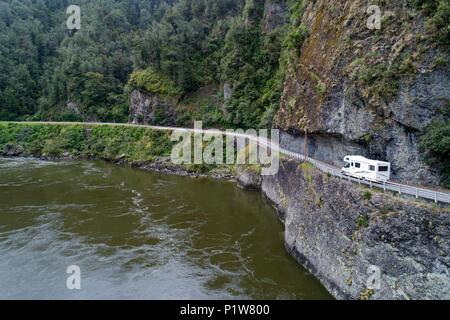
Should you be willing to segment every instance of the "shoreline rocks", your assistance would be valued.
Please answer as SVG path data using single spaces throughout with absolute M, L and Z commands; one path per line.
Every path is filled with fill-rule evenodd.
M 406 199 L 374 190 L 361 188 L 357 185 L 341 181 L 337 178 L 328 177 L 317 169 L 304 166 L 298 161 L 284 158 L 278 174 L 262 178 L 262 191 L 277 210 L 279 217 L 285 224 L 285 244 L 288 252 L 301 264 L 320 280 L 330 293 L 338 299 L 406 300 L 411 299 L 450 299 L 450 207 L 431 204 L 412 199 Z M 373 275 L 369 270 L 379 270 L 379 288 L 371 289 L 369 283 Z

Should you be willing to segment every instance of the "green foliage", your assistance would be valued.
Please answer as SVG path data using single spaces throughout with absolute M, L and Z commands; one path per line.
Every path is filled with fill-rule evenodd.
M 295 49 L 298 55 L 300 54 L 300 50 L 303 44 L 304 40 L 308 37 L 309 33 L 309 29 L 303 24 L 301 24 L 296 30 L 291 32 L 287 35 L 285 39 L 285 43 L 288 49 L 288 50 L 293 49 Z
M 428 33 L 432 34 L 433 39 L 439 44 L 443 44 L 447 49 L 449 45 L 450 33 L 450 4 L 448 0 L 441 0 L 434 15 L 432 16 L 426 21 L 425 28 Z
M 146 69 L 133 72 L 130 77 L 128 84 L 131 88 L 142 89 L 153 94 L 169 97 L 175 98 L 179 98 L 181 94 L 181 90 L 175 86 L 175 84 L 167 78 L 168 77 L 157 72 L 150 67 Z
M 380 63 L 374 66 L 364 66 L 364 60 L 360 59 L 357 59 L 350 65 L 355 66 L 362 66 L 361 68 L 357 69 L 352 73 L 351 78 L 356 81 L 359 85 L 368 89 L 370 95 L 374 95 L 389 100 L 397 95 L 399 86 L 399 80 L 403 77 L 414 73 L 415 71 L 410 55 L 403 57 L 396 57 L 391 64 Z
M 351 42 L 350 34 L 348 33 L 346 33 L 344 37 L 344 40 L 346 44 L 350 44 Z
M 126 155 L 126 160 L 140 162 L 153 161 L 158 157 L 165 158 L 171 156 L 173 145 L 178 142 L 171 142 L 171 132 L 158 130 L 142 127 L 131 127 L 85 124 L 76 125 L 68 124 L 10 124 L 0 123 L 0 154 L 14 154 L 58 157 L 67 155 L 108 159 L 122 159 L 122 155 Z M 216 168 L 217 164 L 190 165 L 186 164 L 184 169 L 200 173 L 206 173 Z M 203 142 L 204 148 L 212 142 Z M 223 163 L 226 163 L 226 154 L 224 154 Z M 194 161 L 194 153 L 192 152 L 192 161 Z M 227 140 L 224 139 L 224 147 Z
M 74 2 L 82 7 L 82 25 L 80 30 L 69 31 L 64 23 L 67 18 L 66 10 L 69 4 L 65 0 L 47 1 L 0 1 L 0 120 L 23 120 L 31 118 L 35 120 L 85 120 L 126 122 L 128 118 L 128 98 L 123 89 L 129 75 L 135 66 L 136 55 L 130 48 L 135 47 L 137 37 L 146 30 L 149 23 L 160 20 L 166 9 L 176 1 L 172 0 L 104 0 L 100 1 L 78 0 Z M 72 114 L 67 107 L 69 101 L 75 103 L 82 115 Z
M 191 108 L 182 111 L 177 120 L 178 125 L 190 125 L 194 119 L 204 121 L 205 126 L 253 128 L 270 127 L 279 107 L 288 60 L 297 58 L 309 31 L 302 19 L 308 0 L 286 0 L 289 11 L 286 24 L 269 32 L 264 31 L 264 0 L 77 0 L 75 4 L 82 5 L 82 29 L 77 31 L 68 31 L 65 25 L 67 1 L 34 0 L 30 1 L 0 1 L 0 120 L 41 120 L 127 122 L 129 102 L 126 86 L 143 89 L 156 94 L 182 100 L 200 88 L 211 84 L 218 88 L 226 83 L 232 88 L 232 97 L 209 100 L 202 97 L 191 103 L 183 103 Z M 370 88 L 368 94 L 388 99 L 397 95 L 399 78 L 415 72 L 411 57 L 403 56 L 390 63 L 363 66 L 352 76 L 358 85 Z M 411 6 L 423 12 L 426 18 L 425 30 L 437 44 L 448 45 L 449 0 L 412 0 Z M 164 124 L 165 118 L 158 109 L 154 124 Z M 71 111 L 66 107 L 69 102 L 75 103 L 80 113 Z M 322 93 L 327 89 L 319 84 L 316 91 Z M 350 43 L 350 37 L 346 33 L 345 42 Z M 435 62 L 439 66 L 444 64 L 442 59 Z
M 58 140 L 49 139 L 45 141 L 42 151 L 42 153 L 51 156 L 61 156 L 64 150 L 64 145 L 62 141 Z
M 441 67 L 442 66 L 446 66 L 448 64 L 448 60 L 446 58 L 442 57 L 437 57 L 435 60 L 436 67 L 437 66 Z
M 66 152 L 72 155 L 76 155 L 115 159 L 119 158 L 122 154 L 126 154 L 129 160 L 141 161 L 152 160 L 158 156 L 170 156 L 172 148 L 172 143 L 170 139 L 170 132 L 165 132 L 136 127 L 119 127 L 92 125 L 77 125 L 15 124 L 0 124 L 0 152 L 6 152 L 20 149 L 23 154 L 37 155 L 60 156 Z
M 422 10 L 426 16 L 429 16 L 433 14 L 436 10 L 438 6 L 440 1 L 438 0 L 413 0 L 412 2 L 412 6 L 416 9 Z
M 291 16 L 289 17 L 289 21 L 292 26 L 298 26 L 301 22 L 302 16 L 304 12 L 306 6 L 308 2 L 308 0 L 288 0 L 288 5 L 290 9 L 291 13 Z
M 318 86 L 317 84 L 317 90 L 318 94 L 322 94 L 325 93 L 326 89 L 327 88 L 323 85 L 319 84 Z
M 426 32 L 431 35 L 433 40 L 438 44 L 443 45 L 447 48 L 449 46 L 450 32 L 450 2 L 447 0 L 413 0 L 412 3 L 413 7 L 422 11 L 427 18 L 425 25 Z
M 362 227 L 367 228 L 369 225 L 369 218 L 366 216 L 362 216 L 357 219 L 357 223 L 358 227 Z
M 200 164 L 196 164 L 189 166 L 189 169 L 195 172 L 203 174 L 208 172 L 212 170 L 216 167 L 216 165 Z
M 438 170 L 441 174 L 441 184 L 443 187 L 450 188 L 450 121 L 448 121 L 450 114 L 448 106 L 447 109 L 444 113 L 445 120 L 441 119 L 436 119 L 427 126 L 425 128 L 419 140 L 419 146 L 426 150 L 425 158 L 428 164 Z
M 232 86 L 233 94 L 231 98 L 225 101 L 225 105 L 228 115 L 226 121 L 231 127 L 256 128 L 263 126 L 269 122 L 273 116 L 274 112 L 278 109 L 281 92 L 280 81 L 281 75 L 276 73 L 277 63 L 277 55 L 270 51 L 271 45 L 269 42 L 265 42 L 260 29 L 252 26 L 248 26 L 242 19 L 231 26 L 227 34 L 225 43 L 223 49 L 225 56 L 222 61 L 221 70 L 221 81 L 227 81 L 234 84 Z M 272 39 L 272 41 L 280 41 L 277 39 Z
M 314 165 L 311 164 L 307 162 L 308 163 L 302 163 L 302 165 L 301 165 L 303 170 L 308 171 L 308 169 L 315 169 Z
M 389 211 L 386 206 L 384 206 L 380 209 L 380 213 L 385 216 L 386 215 L 390 212 Z
M 422 136 L 421 137 L 421 146 L 437 154 L 448 155 L 450 154 L 450 122 L 442 120 L 436 120 L 426 127 Z
M 175 98 L 191 109 L 182 110 L 177 123 L 190 124 L 194 120 L 203 120 L 206 126 L 252 128 L 271 127 L 280 103 L 286 69 L 286 62 L 292 51 L 298 53 L 309 32 L 301 20 L 307 1 L 287 0 L 289 10 L 287 24 L 266 32 L 264 24 L 264 0 L 106 0 L 99 1 L 79 0 L 75 2 L 82 7 L 82 26 L 80 30 L 68 31 L 65 25 L 67 2 L 61 1 L 40 1 L 0 1 L 0 8 L 0 120 L 41 120 L 126 122 L 128 118 L 129 100 L 126 86 L 142 89 L 163 96 Z M 189 104 L 182 100 L 206 86 L 222 87 L 225 82 L 231 87 L 232 95 L 226 100 L 222 97 L 209 102 L 203 97 Z M 76 113 L 68 109 L 68 103 L 77 107 Z M 162 124 L 165 119 L 156 117 L 155 123 Z
M 370 201 L 372 197 L 372 194 L 368 191 L 366 191 L 364 195 L 365 198 Z
M 204 97 L 194 103 L 195 107 L 183 113 L 178 122 L 191 123 L 193 119 L 202 120 L 212 126 L 252 128 L 271 127 L 273 118 L 279 107 L 285 73 L 279 66 L 280 55 L 284 48 L 285 27 L 280 27 L 266 34 L 263 29 L 264 0 L 107 0 L 97 1 L 79 0 L 75 3 L 82 7 L 82 26 L 80 30 L 68 31 L 65 25 L 67 3 L 63 1 L 0 1 L 0 13 L 0 120 L 36 120 L 124 122 L 128 121 L 129 97 L 125 87 L 140 88 L 159 95 L 173 97 L 180 100 L 206 85 L 220 86 L 227 82 L 233 91 L 231 99 L 204 103 Z M 293 42 L 298 43 L 305 34 L 304 27 L 299 25 L 304 0 L 300 6 L 296 1 L 290 1 L 295 28 L 299 32 Z M 67 106 L 69 102 L 77 107 L 79 113 L 70 111 Z
M 324 201 L 321 197 L 320 199 L 316 199 L 316 205 L 321 208 L 325 207 L 324 206 Z
M 83 117 L 80 115 L 72 111 L 68 110 L 67 110 L 62 113 L 59 113 L 54 116 L 54 120 L 60 122 L 81 122 L 83 121 Z

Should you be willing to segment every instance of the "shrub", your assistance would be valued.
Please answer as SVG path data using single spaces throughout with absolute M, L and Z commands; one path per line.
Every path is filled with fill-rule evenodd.
M 324 206 L 324 200 L 321 198 L 316 200 L 316 205 L 320 207 L 321 208 L 325 207 Z
M 369 218 L 366 216 L 361 216 L 363 217 L 359 217 L 357 220 L 358 227 L 363 227 L 367 228 L 369 225 Z
M 390 65 L 380 63 L 374 66 L 370 66 L 362 65 L 362 60 L 355 60 L 350 66 L 359 67 L 357 71 L 356 69 L 350 76 L 352 80 L 356 80 L 360 86 L 368 88 L 369 93 L 383 98 L 389 100 L 397 95 L 399 86 L 399 79 L 415 72 L 415 70 L 412 59 L 408 54 L 403 59 L 400 57 L 396 57 Z
M 317 90 L 318 94 L 323 94 L 325 91 L 326 90 L 324 85 L 320 85 L 320 83 L 317 87 Z
M 436 66 L 446 66 L 448 62 L 447 59 L 446 59 L 442 57 L 439 57 L 435 59 L 435 62 Z
M 141 128 L 131 128 L 90 125 L 34 125 L 18 124 L 8 125 L 0 124 L 0 149 L 4 152 L 18 149 L 20 146 L 24 153 L 36 155 L 45 154 L 51 156 L 59 156 L 65 152 L 76 153 L 98 157 L 108 157 L 114 159 L 124 153 L 128 155 L 131 160 L 146 160 L 149 158 L 157 156 L 166 156 L 170 155 L 172 147 L 172 143 L 170 139 L 170 132 L 165 132 Z
M 143 70 L 139 70 L 132 73 L 129 80 L 128 85 L 132 88 L 138 89 L 142 89 L 150 93 L 154 94 L 178 99 L 182 93 L 180 88 L 176 87 L 175 83 L 169 80 L 168 77 L 155 71 L 152 67 Z
M 430 34 L 432 38 L 436 43 L 441 44 L 445 46 L 449 46 L 450 30 L 449 32 L 450 8 L 450 2 L 447 0 L 413 0 L 413 7 L 422 11 L 427 18 L 425 25 L 426 32 Z
M 45 145 L 42 151 L 44 153 L 43 154 L 51 156 L 60 156 L 64 151 L 64 146 L 62 142 L 60 140 L 56 139 L 50 139 L 45 141 Z
M 309 30 L 307 26 L 303 24 L 300 24 L 300 25 L 296 30 L 289 33 L 288 34 L 285 39 L 285 45 L 287 45 L 288 50 L 294 49 L 299 53 L 304 41 L 308 36 L 309 34 Z
M 440 172 L 441 178 L 441 184 L 443 187 L 450 188 L 450 121 L 440 119 L 436 119 L 427 126 L 424 129 L 419 139 L 419 146 L 425 150 L 425 160 L 427 164 L 435 168 Z M 443 113 L 447 119 L 450 112 L 450 108 Z

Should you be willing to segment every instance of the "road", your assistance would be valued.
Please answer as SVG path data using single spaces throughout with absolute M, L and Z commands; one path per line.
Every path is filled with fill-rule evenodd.
M 401 183 L 391 182 L 386 182 L 382 184 L 346 176 L 343 176 L 340 169 L 319 160 L 307 157 L 306 161 L 324 172 L 340 178 L 342 180 L 366 185 L 372 188 L 377 188 L 397 193 L 401 195 L 405 194 L 419 199 L 420 198 L 448 204 L 450 201 L 450 192 L 443 192 L 420 186 L 409 186 Z M 0 123 L 29 124 L 56 124 L 79 125 L 121 126 L 124 127 L 141 127 L 150 128 L 155 130 L 174 131 L 208 134 L 220 134 L 248 139 L 289 157 L 303 161 L 305 160 L 304 155 L 300 153 L 290 151 L 281 147 L 267 138 L 233 132 L 210 129 L 199 129 L 145 125 L 128 124 L 116 123 L 82 122 L 14 122 L 0 121 Z

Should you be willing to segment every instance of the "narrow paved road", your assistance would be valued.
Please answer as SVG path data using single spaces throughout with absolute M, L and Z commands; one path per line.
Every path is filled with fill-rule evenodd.
M 341 175 L 342 173 L 340 169 L 319 160 L 307 157 L 306 161 L 317 167 L 319 169 L 324 172 L 340 178 L 341 180 L 363 184 L 373 187 L 380 188 L 386 191 L 389 190 L 397 193 L 401 195 L 404 194 L 419 198 L 445 203 L 450 203 L 450 192 L 446 190 L 444 191 L 439 191 L 423 187 L 408 186 L 401 183 L 387 182 L 382 184 Z M 281 147 L 276 143 L 267 138 L 233 132 L 210 129 L 199 129 L 172 127 L 115 123 L 83 122 L 15 122 L 1 121 L 0 123 L 31 124 L 56 124 L 79 125 L 92 125 L 111 126 L 134 127 L 144 127 L 157 130 L 174 131 L 208 134 L 220 134 L 248 139 L 268 148 L 274 151 L 279 152 L 286 156 L 304 161 L 304 155 L 300 153 L 290 151 Z

